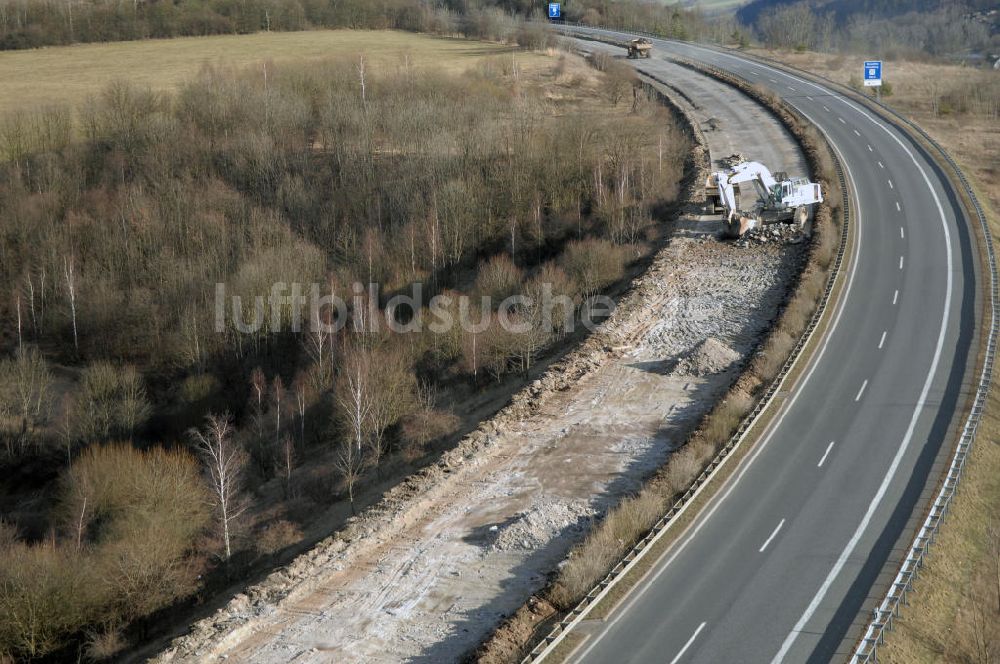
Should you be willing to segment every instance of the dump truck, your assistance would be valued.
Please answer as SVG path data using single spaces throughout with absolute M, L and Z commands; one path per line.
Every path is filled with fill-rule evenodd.
M 747 161 L 740 154 L 723 160 L 725 169 L 709 174 L 706 183 L 706 196 L 712 211 L 721 206 L 724 213 L 728 234 L 736 238 L 758 226 L 771 223 L 788 222 L 804 226 L 814 205 L 823 201 L 821 186 L 803 177 L 790 178 L 783 172 L 771 173 L 769 169 L 759 162 Z
M 643 38 L 639 38 L 630 41 L 628 45 L 628 58 L 633 59 L 644 58 L 648 58 L 651 56 L 652 44 L 648 39 Z

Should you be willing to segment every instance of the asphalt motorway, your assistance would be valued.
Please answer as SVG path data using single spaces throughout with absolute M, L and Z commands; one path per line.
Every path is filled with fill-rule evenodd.
M 846 274 L 845 290 L 832 313 L 832 327 L 768 433 L 698 520 L 606 619 L 578 628 L 587 636 L 571 657 L 580 662 L 748 663 L 837 661 L 846 657 L 845 639 L 915 510 L 922 510 L 921 492 L 938 478 L 930 473 L 938 453 L 954 444 L 952 424 L 964 401 L 963 387 L 976 336 L 978 279 L 974 243 L 949 184 L 931 160 L 902 133 L 855 102 L 824 87 L 764 65 L 694 45 L 654 40 L 654 57 L 670 54 L 710 64 L 771 88 L 818 126 L 838 151 L 855 193 L 856 255 Z

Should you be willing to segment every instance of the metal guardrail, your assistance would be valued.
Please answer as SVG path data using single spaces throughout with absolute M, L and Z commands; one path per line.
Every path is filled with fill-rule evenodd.
M 867 101 L 880 107 L 910 129 L 918 133 L 948 164 L 969 197 L 982 229 L 990 276 L 990 324 L 982 370 L 971 410 L 965 424 L 947 473 L 921 527 L 914 538 L 896 576 L 879 606 L 873 610 L 873 615 L 850 660 L 853 664 L 874 664 L 877 660 L 878 646 L 883 644 L 885 632 L 892 629 L 894 618 L 899 615 L 900 607 L 906 604 L 907 594 L 913 590 L 913 584 L 955 496 L 984 411 L 991 383 L 997 343 L 998 309 L 1000 302 L 1000 286 L 992 238 L 984 211 L 964 173 L 947 151 L 921 128 L 881 101 L 867 99 Z
M 918 134 L 948 165 L 966 193 L 978 219 L 982 231 L 990 277 L 990 323 L 983 365 L 972 407 L 964 425 L 950 465 L 934 501 L 931 506 L 882 602 L 873 610 L 873 614 L 850 659 L 851 664 L 876 664 L 878 654 L 878 647 L 884 643 L 885 633 L 891 631 L 895 617 L 899 616 L 901 606 L 906 605 L 908 595 L 955 496 L 983 414 L 991 383 L 997 347 L 998 310 L 1000 306 L 1000 281 L 991 234 L 984 211 L 964 173 L 948 152 L 923 129 L 882 101 L 864 97 L 854 91 L 847 89 L 852 97 L 879 108 L 904 127 Z M 809 73 L 807 75 L 840 89 L 845 87 L 821 75 Z M 772 66 L 776 64 L 765 59 L 748 56 Z M 652 33 L 633 31 L 646 36 L 658 37 Z M 838 174 L 843 182 L 843 174 L 837 161 Z
M 596 584 L 578 604 L 566 614 L 521 662 L 527 664 L 540 662 L 553 651 L 574 626 L 584 619 L 591 609 L 599 603 L 618 582 L 642 560 L 675 521 L 691 504 L 745 439 L 747 435 L 773 401 L 819 325 L 825 313 L 845 259 L 850 230 L 851 209 L 846 179 L 841 163 L 835 151 L 828 146 L 842 192 L 842 224 L 840 244 L 821 298 L 806 328 L 778 373 L 750 413 L 743 420 L 735 432 L 684 493 L 639 542 L 635 544 L 601 581 Z M 750 81 L 725 71 L 725 76 L 750 85 Z M 797 111 L 789 106 L 789 111 L 806 121 Z M 655 76 L 642 72 L 656 81 Z
M 947 472 L 920 528 L 915 535 L 895 577 L 878 607 L 873 610 L 871 619 L 850 658 L 851 664 L 873 664 L 877 663 L 878 647 L 884 644 L 886 632 L 892 630 L 894 619 L 899 616 L 900 607 L 907 605 L 907 597 L 942 524 L 956 493 L 981 420 L 992 381 L 992 375 L 997 347 L 997 333 L 1000 322 L 1000 282 L 992 237 L 984 211 L 971 185 L 957 163 L 945 149 L 922 128 L 882 101 L 869 98 L 824 76 L 795 70 L 795 74 L 805 74 L 843 91 L 850 97 L 868 105 L 875 106 L 893 118 L 895 122 L 916 133 L 944 160 L 967 195 L 980 224 L 990 277 L 990 323 L 983 364 L 974 399 Z M 787 66 L 754 56 L 748 57 L 788 71 Z

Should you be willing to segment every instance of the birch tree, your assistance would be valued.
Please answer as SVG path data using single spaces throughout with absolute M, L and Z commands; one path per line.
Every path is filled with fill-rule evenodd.
M 210 415 L 206 418 L 206 425 L 202 430 L 194 429 L 190 430 L 190 436 L 204 462 L 209 475 L 220 529 L 224 544 L 225 560 L 229 560 L 231 556 L 231 537 L 234 524 L 248 506 L 242 499 L 243 475 L 247 460 L 246 453 L 233 438 L 234 430 L 228 414 L 220 416 Z
M 64 272 L 67 284 L 67 291 L 69 298 L 72 322 L 74 345 L 74 350 L 79 351 L 77 322 L 76 311 L 76 290 L 75 267 L 73 256 L 64 258 Z

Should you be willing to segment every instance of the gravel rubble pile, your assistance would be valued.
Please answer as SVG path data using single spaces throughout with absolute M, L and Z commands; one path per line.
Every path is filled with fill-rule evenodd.
M 694 348 L 693 352 L 679 362 L 673 371 L 675 375 L 702 376 L 721 373 L 731 368 L 741 359 L 741 355 L 721 341 L 713 337 L 709 337 Z

